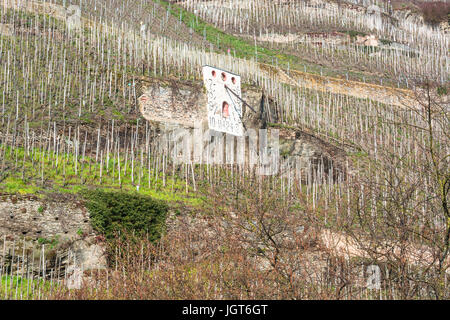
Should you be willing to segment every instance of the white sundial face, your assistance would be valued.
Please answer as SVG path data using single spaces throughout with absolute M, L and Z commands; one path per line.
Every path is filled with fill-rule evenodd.
M 227 93 L 232 105 L 234 110 L 236 111 L 236 114 L 234 114 L 240 118 L 242 117 L 242 101 L 237 97 L 241 97 L 241 95 L 240 86 L 239 88 L 235 85 L 228 87 Z
M 217 89 L 217 83 L 215 83 L 212 79 L 208 79 L 205 81 L 205 85 L 207 90 L 208 112 L 216 113 L 215 112 L 217 108 L 217 107 L 215 104 L 215 93 Z
M 207 94 L 207 102 L 208 120 L 209 128 L 213 130 L 239 136 L 243 136 L 242 111 L 242 102 L 239 98 L 241 95 L 241 80 L 240 76 L 231 73 L 220 69 L 208 66 L 203 66 L 203 76 Z

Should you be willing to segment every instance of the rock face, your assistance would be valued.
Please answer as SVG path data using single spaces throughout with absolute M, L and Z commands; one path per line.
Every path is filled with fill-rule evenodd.
M 293 131 L 281 130 L 279 139 L 280 151 L 280 155 L 284 160 L 284 164 L 296 169 L 296 175 L 300 172 L 308 172 L 310 168 L 321 171 L 326 174 L 330 174 L 334 180 L 338 179 L 340 174 L 342 178 L 346 169 L 345 163 L 346 153 L 341 149 L 328 143 L 317 137 L 300 130 Z
M 13 270 L 22 272 L 22 268 L 37 274 L 42 273 L 42 266 L 45 266 L 45 273 L 54 277 L 58 276 L 71 278 L 80 270 L 105 269 L 107 265 L 105 248 L 101 241 L 95 235 L 89 222 L 89 214 L 81 203 L 63 199 L 59 201 L 42 201 L 33 196 L 4 195 L 0 196 L 0 265 Z
M 88 274 L 94 270 L 105 270 L 107 267 L 106 250 L 104 245 L 93 236 L 82 238 L 61 240 L 61 243 L 52 245 L 28 241 L 4 236 L 0 238 L 0 274 L 7 272 L 10 274 L 23 274 L 29 277 L 33 276 L 49 280 L 53 279 L 58 281 L 63 280 L 69 288 L 75 288 L 79 287 L 83 276 Z
M 203 138 L 202 157 L 196 160 L 194 156 L 184 154 L 185 150 L 192 150 L 198 142 L 186 142 L 192 144 L 189 148 L 182 144 L 187 135 L 194 136 L 192 128 L 200 126 L 204 131 L 208 126 L 207 122 L 206 97 L 202 82 L 188 82 L 184 81 L 148 79 L 145 84 L 141 85 L 142 94 L 139 98 L 139 105 L 141 112 L 146 120 L 159 122 L 160 129 L 164 132 L 164 141 L 159 144 L 170 147 L 170 152 L 182 161 L 192 161 L 196 163 L 209 163 L 212 159 L 208 150 L 218 150 L 213 138 Z M 331 167 L 336 169 L 341 168 L 344 161 L 333 161 L 334 157 L 345 158 L 345 152 L 319 139 L 300 130 L 283 128 L 268 128 L 268 147 L 273 146 L 272 135 L 275 129 L 279 131 L 280 153 L 285 158 L 289 156 L 289 162 L 295 162 L 297 169 L 317 168 L 321 166 L 326 173 Z M 266 129 L 269 123 L 278 123 L 278 106 L 258 88 L 243 86 L 242 91 L 242 98 L 250 107 L 243 105 L 243 123 L 248 135 L 250 128 L 254 130 L 256 145 L 260 146 L 258 129 Z M 249 149 L 245 148 L 245 159 L 246 163 L 250 162 Z M 249 138 L 245 137 L 246 144 L 250 144 Z M 182 130 L 178 131 L 181 126 Z
M 13 25 L 9 24 L 0 24 L 0 35 L 7 36 L 13 36 L 14 34 L 14 30 Z
M 381 9 L 381 8 L 375 5 L 371 5 L 367 7 L 366 12 L 367 14 L 374 15 L 381 15 L 382 10 Z
M 450 26 L 448 21 L 444 21 L 439 24 L 439 28 L 445 33 L 447 34 L 450 33 Z
M 202 86 L 198 83 L 176 81 L 169 81 L 152 79 L 143 85 L 143 93 L 139 98 L 139 104 L 140 110 L 145 119 L 153 121 L 172 123 L 192 127 L 207 120 L 206 107 L 206 96 L 203 92 Z
M 404 23 L 423 24 L 424 22 L 423 16 L 411 10 L 411 8 L 405 8 L 407 9 L 399 10 L 394 10 L 393 15 L 393 16 L 397 21 L 401 21 Z
M 365 36 L 357 36 L 356 43 L 357 44 L 368 46 L 377 46 L 379 45 L 379 41 L 377 37 L 374 35 L 369 35 Z
M 194 127 L 200 125 L 207 128 L 207 111 L 206 109 L 207 99 L 202 82 L 198 82 L 174 80 L 149 79 L 142 80 L 141 86 L 142 94 L 138 99 L 138 102 L 141 113 L 146 120 L 175 124 L 188 127 Z M 248 128 L 260 128 L 263 124 L 264 120 L 270 116 L 274 118 L 275 116 L 271 110 L 264 101 L 262 91 L 255 88 L 244 87 L 242 90 L 242 99 L 251 106 L 254 111 L 244 105 L 243 108 L 243 119 L 244 125 Z
M 65 19 L 66 15 L 66 10 L 63 6 L 47 2 L 34 1 L 26 0 L 1 0 L 0 5 L 6 8 L 6 9 L 11 8 L 17 10 L 22 10 L 27 11 L 32 13 L 47 14 L 54 17 L 58 19 Z
M 101 268 L 105 268 L 107 264 L 104 246 L 96 242 L 96 237 L 87 237 L 89 238 L 80 239 L 76 240 L 72 243 L 71 248 L 75 256 L 76 265 L 82 267 L 83 270 L 88 270 Z

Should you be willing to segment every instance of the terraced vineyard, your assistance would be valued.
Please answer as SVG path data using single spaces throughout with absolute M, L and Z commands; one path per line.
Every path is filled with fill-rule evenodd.
M 14 299 L 449 299 L 450 252 L 449 173 L 448 33 L 442 25 L 431 25 L 420 16 L 420 4 L 399 10 L 383 1 L 343 1 L 189 0 L 185 1 L 139 0 L 32 1 L 0 0 L 0 193 L 0 298 Z M 243 119 L 247 133 L 243 148 L 258 140 L 260 155 L 245 150 L 243 163 L 210 156 L 215 152 L 224 154 L 222 136 L 204 132 L 197 144 L 204 146 L 201 158 L 193 159 L 185 140 L 197 132 L 178 119 L 191 114 L 206 116 L 202 66 L 214 66 L 242 76 L 243 96 L 255 111 L 246 106 Z M 270 174 L 261 174 L 263 165 L 252 163 L 252 156 L 262 162 L 264 152 L 278 156 Z M 380 275 L 376 284 L 366 282 L 374 268 Z M 194 122 L 205 129 L 206 123 L 194 117 Z M 269 149 L 263 147 L 267 131 Z

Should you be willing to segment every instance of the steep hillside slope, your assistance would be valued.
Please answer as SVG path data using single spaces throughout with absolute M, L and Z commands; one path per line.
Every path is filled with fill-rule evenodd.
M 107 0 L 40 1 L 0 0 L 0 249 L 0 298 L 25 298 L 238 299 L 389 299 L 448 299 L 450 261 L 449 170 L 448 34 L 418 19 L 407 19 L 382 1 L 219 1 Z M 214 66 L 242 76 L 243 121 L 246 134 L 241 138 L 206 130 L 206 97 L 202 72 L 203 65 Z M 375 265 L 382 276 L 376 290 L 366 286 L 367 270 Z M 148 207 L 162 203 L 161 215 L 148 216 Z M 19 286 L 19 279 L 33 288 L 30 293 Z M 98 191 L 95 206 L 89 195 Z M 202 146 L 200 157 L 193 149 Z M 192 127 L 205 129 L 199 135 Z

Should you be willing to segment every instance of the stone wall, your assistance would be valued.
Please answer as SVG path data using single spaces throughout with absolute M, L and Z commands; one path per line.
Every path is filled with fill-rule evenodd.
M 51 238 L 57 235 L 68 237 L 72 237 L 80 233 L 91 233 L 93 232 L 89 222 L 89 215 L 87 211 L 80 202 L 64 202 L 42 201 L 33 196 L 10 195 L 4 194 L 0 196 L 0 236 L 19 235 L 34 240 L 41 238 Z
M 22 269 L 35 274 L 42 276 L 42 265 L 45 265 L 47 276 L 56 276 L 55 272 L 60 273 L 59 276 L 71 276 L 74 271 L 79 270 L 106 269 L 107 265 L 105 249 L 102 239 L 95 234 L 90 224 L 88 212 L 79 201 L 66 199 L 42 201 L 33 195 L 20 196 L 20 195 L 0 194 L 0 270 L 10 270 L 21 273 Z

